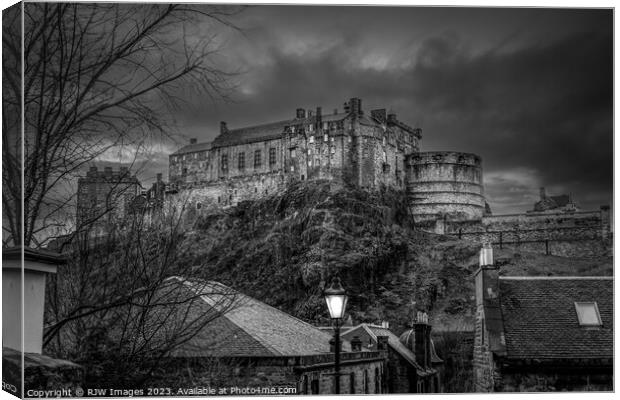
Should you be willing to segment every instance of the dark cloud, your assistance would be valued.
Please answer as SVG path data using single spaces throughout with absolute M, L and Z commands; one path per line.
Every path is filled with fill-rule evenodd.
M 496 212 L 515 212 L 531 206 L 541 184 L 558 194 L 571 192 L 584 207 L 591 208 L 611 202 L 613 163 L 613 23 L 612 10 L 334 7 L 253 7 L 239 19 L 239 24 L 246 28 L 246 36 L 227 34 L 227 65 L 241 67 L 245 72 L 238 80 L 236 103 L 216 104 L 202 101 L 177 116 L 185 133 L 207 141 L 216 136 L 219 120 L 225 120 L 234 127 L 293 117 L 296 107 L 314 108 L 321 105 L 325 113 L 341 106 L 350 97 L 362 97 L 365 109 L 390 107 L 405 121 L 423 128 L 422 149 L 470 151 L 483 156 L 488 198 Z

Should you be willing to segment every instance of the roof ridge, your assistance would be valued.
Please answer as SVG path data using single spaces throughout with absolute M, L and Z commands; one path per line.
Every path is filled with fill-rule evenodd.
M 504 280 L 612 280 L 615 278 L 612 276 L 500 276 L 499 279 Z
M 236 131 L 244 130 L 245 129 L 258 128 L 262 127 L 278 125 L 286 123 L 290 123 L 290 122 L 295 120 L 293 119 L 287 119 L 285 120 L 277 121 L 258 124 L 256 125 L 251 125 L 235 128 L 230 128 L 225 132 L 228 133 L 233 133 Z

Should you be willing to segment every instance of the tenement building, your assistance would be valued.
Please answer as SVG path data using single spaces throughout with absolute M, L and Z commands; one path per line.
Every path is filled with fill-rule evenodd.
M 511 392 L 534 391 L 607 391 L 613 388 L 613 277 L 567 277 L 499 276 L 499 270 L 494 266 L 486 266 L 479 269 L 475 277 L 477 313 L 475 327 L 474 362 L 474 376 L 475 390 L 485 392 L 494 391 Z

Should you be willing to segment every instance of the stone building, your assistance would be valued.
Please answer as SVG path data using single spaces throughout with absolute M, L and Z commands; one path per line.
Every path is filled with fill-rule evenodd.
M 364 323 L 345 330 L 341 335 L 344 339 L 350 341 L 352 348 L 374 350 L 381 345 L 380 341 L 387 337 L 388 359 L 386 371 L 385 384 L 387 393 L 442 393 L 441 372 L 443 361 L 437 356 L 430 335 L 431 327 L 424 318 L 420 318 L 411 329 L 403 333 L 400 338 L 390 331 L 387 326 L 375 325 Z
M 94 234 L 104 234 L 107 225 L 124 218 L 136 196 L 140 193 L 140 183 L 134 174 L 132 176 L 127 166 L 115 171 L 110 167 L 106 167 L 101 171 L 93 165 L 84 177 L 79 178 L 78 182 L 77 205 L 77 228 L 82 229 L 87 225 Z
M 212 385 L 213 381 L 204 370 L 204 361 L 208 361 L 208 366 L 217 365 L 218 380 L 225 383 L 227 387 L 259 388 L 293 388 L 294 392 L 278 392 L 265 394 L 334 394 L 334 349 L 330 343 L 332 335 L 264 303 L 245 295 L 237 294 L 234 305 L 228 308 L 217 318 L 206 325 L 196 336 L 175 350 L 171 356 L 176 359 L 177 370 L 174 375 L 190 370 L 196 385 Z M 346 340 L 341 342 L 341 394 L 357 394 L 384 393 L 385 369 L 387 358 L 387 348 L 380 347 L 372 349 L 351 349 L 351 344 Z M 223 303 L 218 300 L 221 294 L 232 290 L 216 282 L 190 281 L 176 277 L 171 279 L 193 295 L 199 295 L 200 300 L 192 308 L 191 313 L 206 314 L 218 309 Z M 260 394 L 259 391 L 245 394 Z
M 613 391 L 613 277 L 517 277 L 499 276 L 499 271 L 494 265 L 479 268 L 475 276 L 477 314 L 475 328 L 474 361 L 474 376 L 475 390 L 480 392 L 565 391 Z
M 540 197 L 539 201 L 534 204 L 533 210 L 527 212 L 574 212 L 580 210 L 578 206 L 574 203 L 571 194 L 566 194 L 554 196 L 548 196 L 544 187 L 540 187 Z
M 319 106 L 315 111 L 298 108 L 292 119 L 243 128 L 231 129 L 223 121 L 220 126 L 220 134 L 211 143 L 199 143 L 193 138 L 189 144 L 169 156 L 169 181 L 188 196 L 181 201 L 188 201 L 199 208 L 233 205 L 241 201 L 259 198 L 280 189 L 292 180 L 331 179 L 369 189 L 385 186 L 405 189 L 405 159 L 418 151 L 421 130 L 410 127 L 399 120 L 395 114 L 387 114 L 385 109 L 372 110 L 369 115 L 363 111 L 361 99 L 353 98 L 344 105 L 343 113 L 336 110 L 331 114 L 324 114 Z

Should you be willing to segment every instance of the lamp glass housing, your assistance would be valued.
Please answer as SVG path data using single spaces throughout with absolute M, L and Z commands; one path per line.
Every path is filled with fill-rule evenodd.
M 325 297 L 329 312 L 332 319 L 343 319 L 346 306 L 348 298 L 345 294 L 340 295 L 326 295 Z
M 348 298 L 344 289 L 341 285 L 339 278 L 334 278 L 330 287 L 324 291 L 325 298 L 330 315 L 332 319 L 342 319 L 344 315 Z

